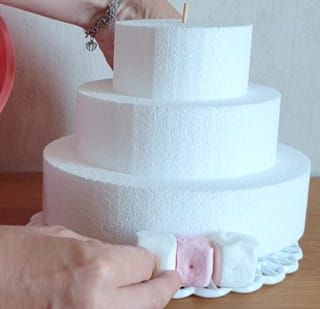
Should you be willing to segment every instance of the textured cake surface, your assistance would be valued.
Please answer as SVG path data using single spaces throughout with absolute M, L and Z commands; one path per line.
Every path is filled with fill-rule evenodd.
M 263 173 L 241 178 L 201 181 L 163 181 L 145 177 L 140 177 L 113 172 L 90 165 L 79 158 L 74 151 L 74 137 L 67 137 L 48 145 L 44 153 L 44 211 L 46 224 L 62 224 L 81 233 L 114 243 L 135 244 L 136 231 L 146 230 L 163 231 L 174 234 L 187 235 L 201 235 L 217 230 L 222 230 L 252 235 L 261 243 L 259 257 L 274 252 L 297 242 L 304 232 L 310 170 L 310 161 L 302 154 L 287 146 L 280 145 L 275 166 Z
M 107 169 L 129 174 L 151 176 L 157 178 L 201 179 L 238 177 L 263 171 L 273 166 L 276 158 L 280 107 L 280 93 L 270 88 L 258 85 L 251 85 L 247 95 L 237 99 L 169 104 L 141 98 L 128 97 L 117 94 L 112 89 L 112 80 L 88 83 L 79 89 L 76 137 L 76 150 L 82 158 L 91 163 Z
M 179 21 L 169 20 L 134 21 L 117 22 L 115 40 L 114 81 L 114 89 L 120 93 L 135 96 L 141 96 L 155 99 L 160 98 L 170 100 L 197 100 L 230 98 L 242 96 L 247 92 L 251 51 L 252 26 L 220 27 L 209 25 L 199 26 L 191 23 L 183 24 Z

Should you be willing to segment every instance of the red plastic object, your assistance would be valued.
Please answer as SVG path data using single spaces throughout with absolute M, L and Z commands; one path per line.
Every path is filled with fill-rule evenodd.
M 6 25 L 0 16 L 0 113 L 2 112 L 6 104 L 11 93 L 14 81 L 15 71 L 15 56 L 13 43 L 12 38 L 10 34 Z

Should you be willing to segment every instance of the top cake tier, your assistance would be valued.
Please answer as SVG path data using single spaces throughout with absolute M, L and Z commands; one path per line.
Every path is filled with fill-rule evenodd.
M 171 101 L 180 100 L 185 101 L 227 99 L 243 96 L 247 93 L 248 87 L 252 33 L 252 26 L 222 27 L 207 25 L 184 24 L 180 21 L 174 20 L 133 20 L 116 23 L 114 71 L 114 90 L 125 95 Z

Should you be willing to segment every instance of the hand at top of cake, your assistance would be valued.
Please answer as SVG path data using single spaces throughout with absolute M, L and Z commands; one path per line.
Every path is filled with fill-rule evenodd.
M 179 13 L 175 9 L 167 0 L 125 0 L 118 13 L 117 19 L 120 20 L 143 19 L 177 19 L 181 17 Z M 110 66 L 113 67 L 114 41 L 114 31 L 107 28 L 102 30 L 97 34 L 96 39 Z
M 93 27 L 102 16 L 104 16 L 106 9 L 111 0 L 54 0 L 27 0 L 0 0 L 0 4 L 8 5 L 37 14 L 65 22 L 79 26 L 85 29 L 89 29 Z M 181 17 L 179 13 L 174 8 L 167 0 L 124 0 L 118 11 L 117 20 L 138 19 L 159 19 L 164 18 L 173 19 Z M 96 37 L 100 47 L 106 58 L 110 66 L 113 67 L 114 33 L 112 29 L 105 29 L 100 30 Z
M 155 257 L 142 248 L 109 245 L 77 234 L 62 227 L 0 227 L 0 308 L 7 308 L 138 308 L 163 308 L 179 288 L 179 276 L 174 272 L 166 272 L 156 276 L 157 263 Z

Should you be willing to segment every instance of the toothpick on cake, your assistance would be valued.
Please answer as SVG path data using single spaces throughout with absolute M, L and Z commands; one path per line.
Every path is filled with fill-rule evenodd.
M 182 20 L 182 23 L 186 23 L 188 19 L 189 11 L 189 3 L 186 2 L 184 5 Z

